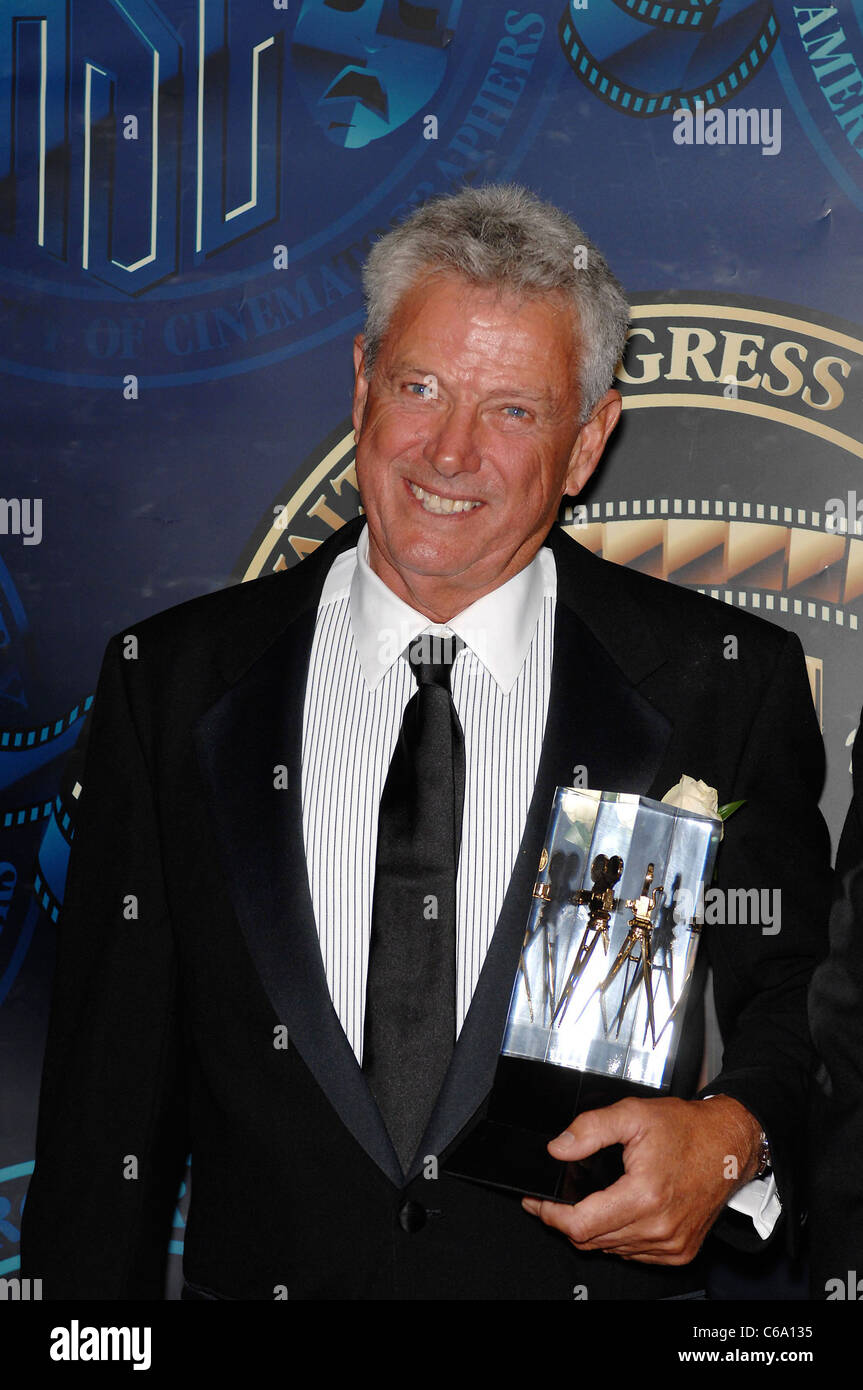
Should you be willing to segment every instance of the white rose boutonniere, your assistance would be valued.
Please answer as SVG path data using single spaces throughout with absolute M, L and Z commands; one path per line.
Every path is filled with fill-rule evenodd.
M 662 802 L 679 808 L 719 819 L 723 821 L 745 803 L 741 800 L 728 803 L 719 808 L 717 790 L 699 779 L 683 774 L 678 783 L 674 786 L 661 798 Z M 720 830 L 720 838 L 724 833 L 724 829 Z

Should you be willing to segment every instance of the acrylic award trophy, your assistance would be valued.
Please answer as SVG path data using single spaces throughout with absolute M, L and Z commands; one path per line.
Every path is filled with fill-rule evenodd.
M 487 1116 L 446 1161 L 447 1172 L 532 1195 L 570 1202 L 614 1181 L 623 1171 L 618 1145 L 580 1163 L 563 1164 L 549 1156 L 545 1145 L 583 1110 L 600 1108 L 629 1096 L 659 1096 L 669 1091 L 699 939 L 698 906 L 712 873 L 722 825 L 719 819 L 630 794 L 557 787 L 523 942 Z

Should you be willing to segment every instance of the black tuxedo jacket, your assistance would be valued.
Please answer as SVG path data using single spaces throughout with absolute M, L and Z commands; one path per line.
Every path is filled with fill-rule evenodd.
M 810 994 L 810 1018 L 814 1040 L 822 1060 L 814 1093 L 813 1120 L 810 1131 L 812 1185 L 810 1223 L 812 1298 L 863 1299 L 863 1093 L 863 734 L 857 733 L 852 757 L 853 793 L 837 852 L 834 900 L 829 929 L 830 953 L 815 973 Z
M 664 1297 L 699 1287 L 698 1267 L 666 1268 L 581 1252 L 522 1210 L 518 1198 L 417 1169 L 404 1184 L 384 1125 L 333 1009 L 325 979 L 309 892 L 301 822 L 301 741 L 304 686 L 319 594 L 333 556 L 356 542 L 360 521 L 350 523 L 295 569 L 191 601 L 145 621 L 109 642 L 95 700 L 61 928 L 41 1101 L 36 1164 L 23 1222 L 23 1265 L 49 1298 L 162 1298 L 166 1243 L 185 1154 L 192 1154 L 192 1193 L 183 1267 L 188 1284 L 221 1299 L 272 1300 L 280 1288 L 294 1298 L 573 1298 Z M 549 539 L 559 572 L 551 696 L 536 787 L 517 861 L 479 982 L 420 1154 L 443 1155 L 484 1102 L 492 1080 L 553 791 L 583 764 L 590 785 L 659 797 L 686 772 L 747 803 L 729 822 L 720 855 L 720 884 L 782 890 L 781 931 L 770 936 L 756 926 L 706 927 L 701 958 L 710 963 L 725 1049 L 722 1071 L 707 1088 L 742 1100 L 770 1135 L 788 1229 L 795 1229 L 796 1166 L 811 1060 L 804 995 L 822 946 L 830 851 L 818 806 L 823 752 L 797 638 L 755 617 L 598 559 L 554 527 Z M 700 1039 L 697 1026 L 676 1071 L 675 1091 L 692 1096 L 697 1085 Z

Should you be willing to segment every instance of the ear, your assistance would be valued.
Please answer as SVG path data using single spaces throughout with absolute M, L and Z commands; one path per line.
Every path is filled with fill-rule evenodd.
M 360 432 L 368 395 L 368 381 L 365 375 L 365 364 L 364 341 L 362 334 L 358 334 L 354 339 L 353 348 L 353 357 L 355 376 L 352 409 L 352 420 L 356 439 Z
M 622 399 L 618 390 L 612 388 L 602 398 L 590 419 L 581 427 L 571 454 L 567 469 L 564 493 L 570 495 L 577 495 L 585 485 L 598 465 L 609 437 L 619 419 L 622 408 Z

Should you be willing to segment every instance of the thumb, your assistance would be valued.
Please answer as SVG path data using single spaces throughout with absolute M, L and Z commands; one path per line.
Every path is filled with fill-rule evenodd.
M 584 1158 L 616 1143 L 626 1144 L 636 1133 L 638 1126 L 638 1115 L 631 1101 L 621 1101 L 599 1110 L 586 1111 L 579 1114 L 570 1126 L 548 1144 L 549 1154 L 560 1160 L 573 1161 Z

